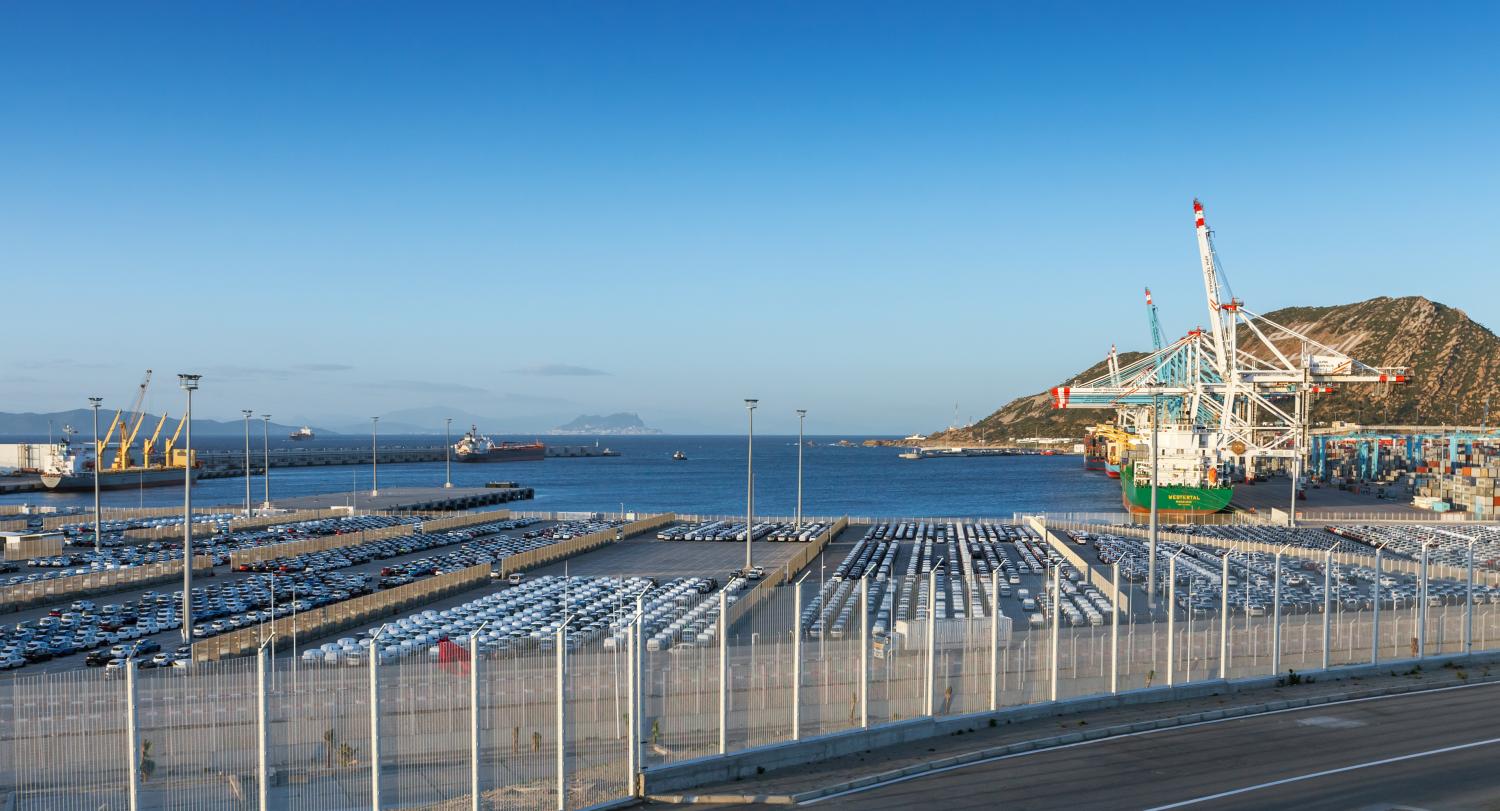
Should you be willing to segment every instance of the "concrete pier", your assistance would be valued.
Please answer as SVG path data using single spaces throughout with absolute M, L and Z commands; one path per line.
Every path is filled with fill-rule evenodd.
M 445 511 L 471 509 L 534 498 L 534 489 L 527 487 L 503 488 L 438 488 L 381 488 L 377 497 L 371 497 L 368 491 L 334 493 L 275 500 L 277 508 L 300 510 L 325 509 L 348 507 L 362 511 L 413 510 Z

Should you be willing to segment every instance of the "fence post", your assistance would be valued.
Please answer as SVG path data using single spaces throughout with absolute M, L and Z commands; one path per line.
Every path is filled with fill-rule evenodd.
M 378 691 L 378 640 L 385 629 L 383 625 L 372 639 L 369 662 L 369 713 L 371 768 L 371 803 L 372 811 L 379 811 L 381 803 L 380 780 L 380 749 Z
M 1175 615 L 1176 611 L 1175 594 L 1176 581 L 1175 574 L 1176 554 L 1169 559 L 1169 577 L 1167 587 L 1167 606 L 1166 675 L 1166 684 L 1169 688 L 1174 685 L 1175 659 Z
M 802 664 L 801 660 L 802 650 L 802 626 L 801 622 L 802 606 L 802 584 L 807 575 L 794 583 L 794 608 L 792 650 L 793 663 L 792 684 L 792 720 L 791 739 L 795 741 L 800 740 L 800 703 Z
M 480 660 L 478 640 L 479 631 L 475 630 L 470 637 L 469 661 L 470 665 L 469 695 L 470 705 L 470 779 L 471 811 L 479 811 L 481 803 L 480 792 L 480 725 L 481 715 L 479 707 L 479 676 Z
M 266 647 L 262 645 L 257 651 L 256 669 L 257 679 L 257 795 L 259 811 L 269 811 L 269 754 L 268 735 L 269 715 L 266 667 L 267 663 Z
M 935 716 L 934 706 L 936 683 L 936 647 L 935 643 L 936 631 L 936 603 L 935 599 L 937 566 L 933 566 L 929 571 L 929 591 L 927 604 L 926 641 L 926 679 L 924 701 L 924 714 L 929 717 Z
M 1371 664 L 1377 664 L 1379 659 L 1380 635 L 1381 585 L 1380 581 L 1381 577 L 1383 545 L 1376 546 L 1373 585 L 1374 594 L 1372 620 L 1372 643 Z
M 999 576 L 1000 570 L 997 566 L 991 573 L 991 591 L 989 597 L 991 621 L 990 628 L 990 711 L 994 712 L 998 709 L 999 627 L 1001 616 L 999 604 Z
M 1118 693 L 1118 632 L 1120 619 L 1119 578 L 1119 561 L 1117 558 L 1112 567 L 1111 583 L 1112 591 L 1112 600 L 1110 666 L 1110 694 Z
M 1052 566 L 1052 593 L 1051 598 L 1052 618 L 1050 668 L 1050 701 L 1058 701 L 1058 689 L 1060 621 L 1060 565 Z
M 1228 679 L 1229 625 L 1228 595 L 1229 591 L 1229 551 L 1225 550 L 1221 560 L 1221 598 L 1219 675 L 1220 679 Z M 1248 615 L 1248 604 L 1246 608 Z
M 1280 668 L 1281 642 L 1281 607 L 1280 603 L 1281 587 L 1281 568 L 1282 552 L 1278 551 L 1275 556 L 1273 575 L 1273 627 L 1272 656 L 1272 675 L 1279 674 Z
M 566 632 L 568 620 L 566 618 L 557 631 L 556 650 L 556 737 L 557 741 L 556 756 L 557 783 L 556 788 L 557 811 L 566 811 L 567 805 L 566 740 L 566 680 L 567 657 Z
M 719 733 L 718 750 L 721 755 L 727 753 L 728 698 L 729 694 L 728 685 L 729 675 L 728 671 L 727 640 L 728 625 L 727 620 L 727 589 L 720 589 L 719 594 L 719 607 L 718 622 L 719 626 L 718 653 L 719 674 L 718 697 Z M 747 534 L 751 531 L 747 528 Z
M 1424 658 L 1426 654 L 1426 637 L 1428 593 L 1428 566 L 1429 544 L 1424 542 L 1421 548 L 1418 596 L 1419 602 L 1418 608 L 1417 651 L 1417 658 Z
M 636 775 L 638 770 L 637 761 L 639 754 L 638 738 L 639 720 L 637 712 L 639 687 L 638 683 L 637 652 L 640 617 L 638 612 L 627 629 L 627 765 L 629 796 L 635 797 Z
M 138 729 L 136 679 L 135 667 L 128 658 L 125 667 L 127 754 L 128 762 L 127 777 L 128 807 L 129 811 L 139 811 L 139 770 L 138 753 L 140 747 Z
M 1473 645 L 1474 569 L 1474 540 L 1469 540 L 1467 549 L 1465 623 L 1463 647 L 1465 655 L 1472 654 Z
M 1331 622 L 1331 615 L 1332 611 L 1331 598 L 1333 556 L 1334 548 L 1330 547 L 1327 553 L 1327 558 L 1325 562 L 1323 611 L 1322 626 L 1322 669 L 1327 670 L 1330 666 Z
M 868 597 L 868 571 L 860 578 L 860 620 L 861 624 L 860 643 L 860 684 L 859 688 L 860 722 L 861 727 L 867 729 L 869 725 L 868 708 L 869 664 L 868 660 L 871 641 L 869 626 Z

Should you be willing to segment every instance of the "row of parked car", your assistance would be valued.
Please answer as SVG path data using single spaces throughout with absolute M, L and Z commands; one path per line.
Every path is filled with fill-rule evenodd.
M 552 650 L 565 618 L 570 618 L 564 637 L 570 649 L 599 639 L 607 650 L 623 643 L 628 625 L 634 617 L 637 595 L 644 595 L 646 633 L 655 638 L 670 612 L 698 603 L 709 590 L 704 579 L 684 578 L 661 584 L 650 578 L 566 577 L 548 575 L 527 580 L 515 586 L 447 609 L 430 609 L 302 653 L 304 664 L 352 665 L 367 662 L 373 650 L 383 663 L 423 654 L 442 661 L 447 643 L 464 649 L 464 658 L 476 648 L 480 654 L 514 650 Z
M 678 524 L 660 530 L 656 536 L 658 540 L 669 541 L 745 541 L 745 521 L 718 520 L 689 524 Z M 792 530 L 792 525 L 779 522 L 760 521 L 753 524 L 751 532 L 752 540 L 761 540 L 769 538 L 773 540 L 792 540 L 789 538 L 770 538 L 773 534 Z

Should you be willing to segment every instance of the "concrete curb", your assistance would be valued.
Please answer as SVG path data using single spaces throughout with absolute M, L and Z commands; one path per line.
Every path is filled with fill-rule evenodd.
M 993 759 L 1043 751 L 1081 743 L 1206 722 L 1261 715 L 1287 710 L 1362 699 L 1423 692 L 1468 684 L 1500 683 L 1500 673 L 1486 677 L 1472 677 L 1458 684 L 1435 685 L 1415 683 L 1264 702 L 1120 724 L 1078 732 L 1021 741 L 958 754 L 868 775 L 792 794 L 739 794 L 717 793 L 689 794 L 648 794 L 644 799 L 665 804 L 745 804 L 790 805 L 799 804 L 831 795 L 936 771 Z

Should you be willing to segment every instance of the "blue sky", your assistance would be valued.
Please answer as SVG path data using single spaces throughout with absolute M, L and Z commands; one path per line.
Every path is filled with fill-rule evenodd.
M 231 418 L 244 406 L 314 423 L 438 405 L 489 415 L 556 415 L 633 409 L 654 426 L 689 431 L 739 430 L 745 395 L 762 399 L 757 425 L 793 431 L 798 406 L 820 433 L 925 431 L 990 410 L 1100 359 L 1111 343 L 1137 349 L 1148 341 L 1140 288 L 1153 287 L 1169 334 L 1203 320 L 1189 202 L 1202 197 L 1234 290 L 1254 310 L 1421 293 L 1498 327 L 1500 64 L 1493 56 L 1500 15 L 1495 4 L 1156 5 L 673 3 L 426 4 L 422 3 L 10 4 L 0 8 L 0 257 L 6 298 L 3 411 L 78 407 L 90 393 L 125 401 L 143 369 L 203 372 L 201 414 Z M 152 402 L 176 407 L 177 392 L 160 384 Z

